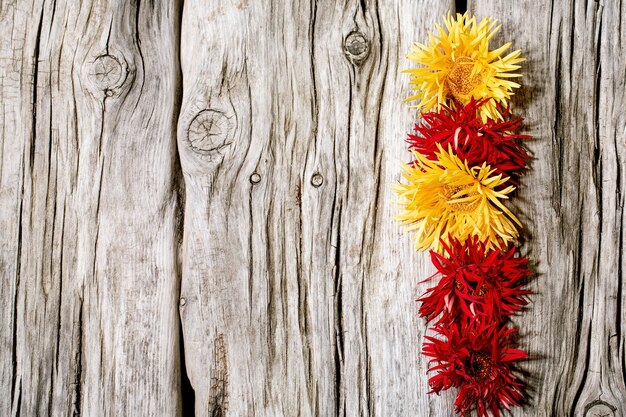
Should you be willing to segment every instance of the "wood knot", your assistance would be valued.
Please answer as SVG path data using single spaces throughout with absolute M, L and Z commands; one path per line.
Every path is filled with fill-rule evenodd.
M 315 187 L 319 187 L 323 184 L 323 180 L 324 181 L 322 176 L 320 173 L 316 173 L 312 176 L 311 180 L 311 184 Z
M 122 66 L 117 58 L 111 55 L 103 55 L 96 58 L 93 65 L 94 69 L 93 78 L 94 76 L 94 81 L 102 90 L 111 88 L 117 85 L 122 75 Z
M 615 417 L 616 407 L 612 405 L 601 400 L 597 400 L 588 404 L 585 408 L 584 417 Z
M 231 128 L 231 121 L 223 112 L 215 110 L 206 109 L 199 112 L 192 120 L 189 125 L 187 137 L 191 148 L 198 152 L 206 152 L 215 151 L 231 144 L 228 139 Z
M 344 41 L 344 52 L 350 61 L 356 64 L 360 64 L 368 57 L 370 49 L 369 42 L 366 38 L 361 32 L 357 31 L 353 31 L 347 35 Z
M 181 297 L 179 301 L 179 305 L 182 307 L 184 307 L 187 303 L 187 302 L 185 297 Z
M 250 177 L 250 182 L 253 184 L 258 184 L 261 180 L 261 175 L 255 172 Z
M 84 86 L 89 93 L 95 97 L 101 99 L 109 98 L 123 94 L 123 89 L 130 84 L 129 79 L 132 79 L 134 73 L 129 67 L 124 58 L 120 54 L 115 55 L 108 53 L 96 56 L 93 60 L 86 60 L 81 70 L 84 80 Z

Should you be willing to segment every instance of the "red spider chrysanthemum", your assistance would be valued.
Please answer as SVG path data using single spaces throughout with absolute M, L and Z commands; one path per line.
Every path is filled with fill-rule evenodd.
M 409 134 L 407 140 L 410 149 L 414 150 L 434 161 L 438 150 L 438 143 L 444 150 L 450 145 L 461 160 L 467 160 L 469 166 L 479 166 L 485 163 L 497 172 L 512 178 L 513 182 L 517 183 L 517 178 L 526 168 L 530 157 L 524 146 L 518 141 L 532 137 L 515 133 L 521 126 L 522 118 L 508 118 L 508 109 L 503 109 L 504 120 L 496 120 L 488 119 L 483 123 L 478 113 L 478 109 L 485 102 L 472 99 L 465 106 L 457 102 L 450 106 L 444 106 L 437 112 L 428 112 L 423 114 L 421 124 L 416 124 L 415 129 L 416 135 Z
M 495 324 L 482 324 L 475 320 L 460 320 L 445 326 L 436 326 L 435 330 L 443 339 L 426 336 L 423 352 L 426 356 L 432 358 L 429 362 L 429 372 L 434 372 L 429 381 L 431 392 L 438 393 L 451 387 L 459 388 L 455 403 L 456 413 L 463 415 L 473 409 L 477 411 L 478 417 L 500 416 L 500 407 L 508 409 L 512 406 L 518 406 L 524 397 L 524 385 L 514 374 L 513 362 L 528 357 L 524 351 L 512 347 L 512 337 L 518 330 L 513 328 L 499 327 Z
M 530 274 L 527 258 L 516 257 L 517 247 L 511 246 L 505 252 L 495 249 L 487 250 L 485 244 L 475 236 L 462 243 L 455 239 L 450 239 L 449 243 L 442 242 L 444 249 L 444 256 L 431 250 L 431 259 L 438 272 L 430 278 L 440 277 L 437 285 L 429 289 L 418 301 L 422 302 L 418 313 L 429 320 L 440 316 L 438 323 L 447 323 L 455 320 L 462 315 L 471 318 L 477 317 L 487 322 L 500 323 L 528 303 L 525 296 L 531 292 L 522 288 Z

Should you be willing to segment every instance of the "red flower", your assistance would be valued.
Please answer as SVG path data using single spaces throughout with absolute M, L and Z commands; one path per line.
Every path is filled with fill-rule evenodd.
M 495 417 L 500 417 L 500 406 L 508 409 L 512 406 L 519 406 L 524 396 L 524 385 L 514 374 L 513 362 L 528 357 L 526 353 L 513 347 L 511 338 L 518 329 L 498 327 L 494 324 L 482 324 L 475 320 L 461 320 L 445 326 L 435 326 L 435 331 L 446 339 L 426 336 L 423 352 L 426 356 L 432 358 L 429 362 L 429 372 L 436 372 L 428 380 L 432 389 L 430 393 L 438 393 L 451 387 L 459 388 L 455 404 L 456 412 L 461 416 L 475 408 L 479 417 L 488 417 L 488 411 Z
M 430 251 L 432 262 L 438 271 L 433 277 L 440 276 L 439 284 L 428 289 L 422 297 L 417 300 L 422 302 L 418 313 L 429 320 L 441 316 L 438 323 L 449 323 L 463 316 L 471 318 L 477 317 L 487 322 L 501 323 L 509 316 L 520 310 L 527 302 L 525 296 L 531 292 L 521 288 L 530 274 L 527 258 L 514 257 L 518 249 L 513 245 L 505 252 L 496 249 L 486 250 L 485 245 L 476 236 L 462 243 L 455 239 L 450 238 L 448 244 L 442 242 L 445 256 Z
M 422 124 L 416 124 L 414 129 L 417 135 L 409 134 L 407 140 L 410 149 L 414 150 L 432 160 L 436 160 L 437 144 L 441 145 L 446 150 L 449 144 L 462 160 L 466 160 L 469 166 L 480 166 L 485 162 L 499 173 L 511 177 L 513 182 L 517 184 L 517 176 L 526 169 L 530 157 L 525 147 L 518 143 L 520 139 L 527 139 L 531 136 L 512 133 L 521 128 L 522 118 L 507 119 L 508 109 L 501 110 L 505 120 L 499 121 L 488 119 L 486 123 L 482 122 L 477 111 L 483 102 L 472 100 L 464 106 L 458 102 L 450 107 L 445 106 L 437 112 L 427 112 L 422 115 Z

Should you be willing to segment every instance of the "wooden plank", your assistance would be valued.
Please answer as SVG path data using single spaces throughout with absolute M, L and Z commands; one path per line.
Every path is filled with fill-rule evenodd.
M 493 0 L 475 0 L 469 5 L 478 16 L 493 15 L 503 21 L 503 36 L 515 42 L 515 48 L 521 48 L 528 59 L 524 69 L 523 88 L 514 98 L 514 111 L 526 118 L 529 132 L 537 138 L 529 145 L 535 156 L 531 172 L 523 180 L 525 186 L 518 199 L 526 224 L 524 252 L 535 261 L 538 277 L 532 284 L 532 305 L 517 321 L 521 329 L 523 347 L 531 352 L 531 360 L 526 364 L 533 395 L 529 408 L 516 411 L 513 415 L 558 416 L 573 415 L 586 417 L 626 415 L 625 314 L 623 252 L 625 130 L 626 28 L 622 22 L 626 12 L 626 5 L 621 1 L 570 2 L 546 2 L 520 1 L 514 5 Z
M 400 99 L 409 96 L 408 77 L 398 73 L 409 65 L 404 59 L 412 41 L 426 37 L 425 28 L 447 11 L 452 2 L 329 2 L 207 2 L 192 0 L 185 3 L 182 27 L 183 102 L 178 130 L 179 148 L 186 185 L 181 311 L 187 368 L 196 396 L 196 416 L 219 415 L 294 416 L 351 415 L 453 415 L 449 398 L 428 398 L 424 359 L 419 357 L 424 324 L 417 321 L 415 298 L 422 289 L 416 283 L 430 272 L 426 256 L 414 254 L 411 240 L 391 219 L 397 208 L 392 203 L 391 182 L 399 178 L 400 161 L 410 159 L 403 140 L 415 116 Z
M 405 54 L 453 2 L 283 2 L 186 2 L 182 27 L 183 104 L 177 131 L 186 189 L 181 295 L 178 299 L 179 177 L 174 138 L 180 79 L 177 62 L 180 7 L 169 2 L 148 5 L 125 1 L 50 2 L 0 3 L 0 223 L 3 233 L 0 243 L 0 415 L 177 415 L 181 414 L 178 307 L 183 325 L 188 372 L 196 394 L 196 415 L 339 416 L 453 416 L 453 393 L 427 397 L 426 361 L 419 354 L 426 326 L 417 317 L 414 299 L 426 288 L 417 282 L 432 271 L 426 255 L 413 252 L 411 239 L 390 219 L 396 211 L 389 185 L 399 178 L 399 161 L 408 159 L 403 139 L 416 116 L 399 99 L 408 95 Z M 516 322 L 522 329 L 521 345 L 533 356 L 524 366 L 533 396 L 530 406 L 513 411 L 513 416 L 624 415 L 626 359 L 623 258 L 624 191 L 626 38 L 624 2 L 546 3 L 523 1 L 515 8 L 493 0 L 474 0 L 469 7 L 480 16 L 493 15 L 503 21 L 503 38 L 514 40 L 528 58 L 523 90 L 514 97 L 515 111 L 527 119 L 536 158 L 516 204 L 526 221 L 523 251 L 536 261 L 533 304 Z
M 166 1 L 150 5 L 124 1 L 88 1 L 78 2 L 59 1 L 0 2 L 0 221 L 3 233 L 0 242 L 0 303 L 3 311 L 0 322 L 0 416 L 135 416 L 180 414 L 179 327 L 177 313 L 177 231 L 178 225 L 177 168 L 174 126 L 177 109 L 177 86 L 180 80 L 177 64 L 178 7 Z

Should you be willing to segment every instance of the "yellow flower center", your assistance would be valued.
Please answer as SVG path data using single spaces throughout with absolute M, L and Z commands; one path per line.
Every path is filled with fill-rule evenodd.
M 477 204 L 478 200 L 471 201 L 457 202 L 450 202 L 450 200 L 455 200 L 461 198 L 469 197 L 474 196 L 479 194 L 475 191 L 471 192 L 467 192 L 463 195 L 452 197 L 467 187 L 456 185 L 446 185 L 448 184 L 442 186 L 440 197 L 442 202 L 444 202 L 451 209 L 456 212 L 461 212 L 466 213 L 470 212 L 474 210 Z
M 447 84 L 450 94 L 455 98 L 461 101 L 465 101 L 467 97 L 482 81 L 482 76 L 481 72 L 475 74 L 471 76 L 475 61 L 471 58 L 465 57 L 459 57 L 453 64 L 452 68 L 447 77 Z

